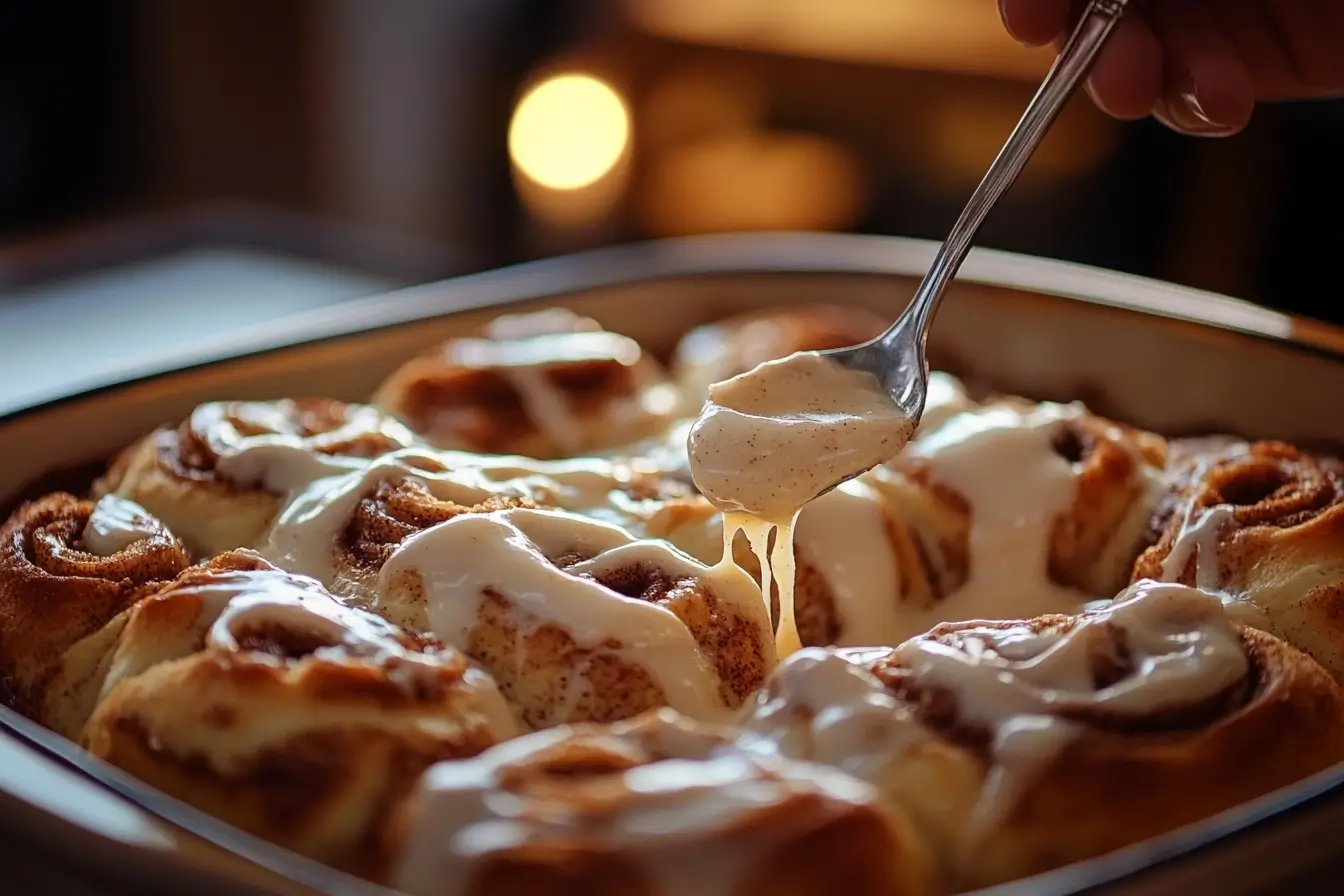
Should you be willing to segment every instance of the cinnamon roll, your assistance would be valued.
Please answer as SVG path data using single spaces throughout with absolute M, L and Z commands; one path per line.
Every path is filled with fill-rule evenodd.
M 1141 549 L 1148 520 L 1158 499 L 1166 451 L 1164 439 L 1093 416 L 1080 405 L 1040 404 L 1004 400 L 949 416 L 941 424 L 920 431 L 901 456 L 805 507 L 798 519 L 795 540 L 801 586 L 795 603 L 804 644 L 895 645 L 943 621 L 1032 617 L 1046 612 L 1075 612 L 1089 599 L 1111 596 L 1128 581 L 1130 565 Z
M 200 405 L 177 427 L 158 430 L 124 452 L 95 490 L 100 493 L 114 492 L 140 503 L 172 527 L 198 556 L 208 557 L 228 550 L 251 546 L 267 527 L 287 495 L 320 478 L 361 467 L 372 457 L 415 444 L 415 436 L 399 422 L 369 406 L 348 404 L 326 399 L 304 399 L 267 402 L 217 402 Z
M 874 338 L 886 329 L 887 322 L 875 314 L 856 306 L 817 304 L 750 311 L 693 329 L 682 338 L 675 349 L 672 367 L 673 375 L 695 409 L 706 399 L 711 384 L 742 374 L 767 361 L 782 358 L 800 351 L 814 351 L 846 347 Z
M 381 613 L 397 624 L 424 629 L 423 612 L 380 598 L 377 588 L 378 571 L 401 543 L 415 534 L 461 514 L 483 513 L 515 507 L 558 507 L 621 525 L 653 538 L 673 534 L 695 543 L 695 525 L 702 521 L 690 506 L 696 499 L 679 483 L 627 464 L 593 459 L 548 462 L 509 457 L 485 457 L 458 452 L 409 449 L 384 455 L 360 470 L 315 482 L 288 502 L 258 546 L 262 553 L 285 569 L 314 577 L 339 596 Z
M 928 858 L 904 818 L 879 805 L 870 787 L 828 768 L 736 750 L 724 730 L 689 722 L 667 709 L 611 726 L 582 725 L 531 734 L 466 761 L 431 767 L 398 812 L 388 835 L 389 883 L 412 896 L 435 896 L 445 893 L 527 896 L 558 893 L 643 894 L 654 896 L 708 892 L 747 896 L 855 893 L 912 896 L 931 892 Z
M 1154 543 L 1134 563 L 1134 576 L 1180 582 L 1218 593 L 1235 606 L 1252 611 L 1247 620 L 1264 627 L 1312 655 L 1338 678 L 1344 678 L 1344 464 L 1335 458 L 1316 457 L 1280 442 L 1207 442 L 1183 451 L 1169 478 L 1169 488 L 1152 519 Z
M 984 887 L 1099 855 L 1180 827 L 1304 778 L 1344 758 L 1344 694 L 1318 663 L 1268 633 L 1234 624 L 1217 597 L 1183 586 L 1143 581 L 1104 607 L 1076 615 L 1050 615 L 1027 621 L 950 623 L 896 647 L 842 652 L 806 649 L 784 661 L 745 718 L 742 742 L 747 749 L 830 764 L 874 783 L 891 803 L 908 813 L 931 843 L 956 888 Z
M 185 548 L 165 526 L 132 501 L 109 495 L 96 502 L 80 500 L 66 493 L 55 493 L 23 505 L 0 527 L 0 696 L 9 706 L 35 716 L 42 692 L 56 670 L 63 652 L 80 639 L 98 630 L 142 595 L 174 577 L 191 563 Z
M 88 750 L 157 788 L 252 833 L 339 868 L 369 875 L 389 810 L 433 762 L 473 755 L 518 732 L 518 723 L 488 676 L 460 655 L 366 613 L 343 606 L 313 580 L 269 568 L 237 569 L 257 562 L 247 556 L 193 572 L 135 605 L 108 644 L 98 701 L 82 733 Z
M 603 330 L 596 322 L 555 308 L 543 313 L 501 316 L 479 337 L 453 339 L 405 363 L 379 387 L 373 402 L 402 419 L 435 446 L 493 454 L 510 454 L 546 459 L 575 456 L 633 443 L 662 431 L 675 419 L 681 399 L 658 365 L 634 340 Z
M 661 541 L 638 540 L 619 527 L 562 511 L 517 508 L 490 513 L 459 515 L 410 537 L 382 564 L 378 579 L 380 600 L 388 615 L 418 619 L 439 638 L 480 661 L 533 728 L 579 721 L 615 721 L 664 704 L 698 719 L 724 719 L 758 687 L 775 659 L 770 623 L 758 586 L 731 564 L 709 568 Z

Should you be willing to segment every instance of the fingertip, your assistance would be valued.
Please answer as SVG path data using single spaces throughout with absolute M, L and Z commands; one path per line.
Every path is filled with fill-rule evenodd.
M 1015 40 L 1028 46 L 1042 46 L 1050 43 L 1066 31 L 1069 23 L 1069 0 L 998 0 L 1000 15 L 1006 29 Z
M 1140 119 L 1150 115 L 1163 93 L 1163 67 L 1161 46 L 1148 26 L 1136 16 L 1128 15 L 1120 22 L 1095 63 L 1087 83 L 1088 92 L 1099 107 L 1113 117 L 1124 120 Z
M 1164 100 L 1170 108 L 1179 108 L 1190 115 L 1190 120 L 1176 115 L 1177 122 L 1188 134 L 1227 135 L 1241 131 L 1250 121 L 1255 107 L 1255 86 L 1250 73 L 1240 61 L 1231 55 L 1210 53 L 1189 60 L 1185 71 L 1169 86 Z

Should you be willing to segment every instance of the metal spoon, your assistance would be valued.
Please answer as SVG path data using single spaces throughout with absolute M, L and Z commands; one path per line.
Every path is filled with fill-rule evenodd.
M 964 260 L 979 229 L 992 207 L 1015 181 L 1059 113 L 1088 72 L 1094 60 L 1121 17 L 1129 0 L 1092 0 L 1039 89 L 940 248 L 909 306 L 887 331 L 865 344 L 820 353 L 846 367 L 872 373 L 907 417 L 918 422 L 926 403 L 928 370 L 926 347 L 928 330 L 946 289 Z

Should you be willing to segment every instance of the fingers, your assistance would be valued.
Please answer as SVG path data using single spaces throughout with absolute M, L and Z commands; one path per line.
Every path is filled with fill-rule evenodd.
M 1067 28 L 1069 24 L 1070 0 L 999 0 L 999 9 L 1002 20 L 1010 35 L 1020 42 L 1029 46 L 1043 46 L 1056 40 Z
M 1120 22 L 1094 66 L 1087 88 L 1097 105 L 1114 117 L 1127 120 L 1140 119 L 1151 114 L 1162 92 L 1161 51 L 1156 39 L 1138 15 L 1130 13 Z M 1061 46 L 1068 36 L 1074 4 L 1067 0 L 999 0 L 1000 15 L 1011 35 L 1020 42 L 1033 47 L 1053 42 Z
M 1140 16 L 1128 12 L 1117 26 L 1094 65 L 1086 88 L 1098 106 L 1114 117 L 1125 120 L 1141 119 L 1152 113 L 1163 91 L 1163 53 L 1157 38 Z
M 1175 130 L 1195 136 L 1224 136 L 1237 132 L 1249 122 L 1256 99 L 1254 80 L 1232 45 L 1224 35 L 1205 0 L 1154 3 L 1147 16 L 1161 46 L 1163 79 L 1162 94 L 1154 110 L 1158 119 Z

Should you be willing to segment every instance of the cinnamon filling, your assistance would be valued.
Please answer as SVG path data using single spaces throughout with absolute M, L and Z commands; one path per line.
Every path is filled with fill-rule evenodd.
M 535 506 L 523 498 L 492 496 L 480 504 L 468 506 L 435 498 L 423 483 L 410 479 L 395 482 L 381 481 L 372 494 L 360 500 L 340 538 L 340 546 L 361 565 L 375 568 L 384 564 L 398 546 L 412 535 L 463 514 L 473 513 L 478 514 L 511 508 L 525 508 Z

